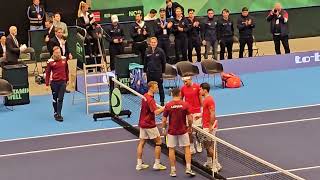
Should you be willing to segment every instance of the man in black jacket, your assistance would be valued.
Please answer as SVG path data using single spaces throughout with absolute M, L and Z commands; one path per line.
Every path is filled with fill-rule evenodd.
M 72 55 L 69 50 L 67 41 L 63 38 L 63 32 L 62 28 L 55 28 L 55 36 L 53 38 L 52 37 L 48 43 L 48 52 L 49 50 L 51 57 L 53 53 L 53 48 L 56 46 L 60 47 L 62 56 L 64 56 L 68 59 L 72 59 Z
M 179 3 L 175 2 L 171 1 L 173 0 L 166 0 L 166 16 L 167 18 L 171 18 L 172 19 L 176 17 L 176 8 L 179 7 L 181 8 L 182 14 L 184 17 L 184 10 L 183 5 L 182 7 Z
M 224 9 L 222 12 L 222 16 L 224 16 L 219 20 L 218 25 L 218 39 L 220 42 L 220 60 L 224 60 L 225 48 L 227 48 L 228 55 L 228 59 L 232 59 L 232 55 L 233 39 L 234 31 L 233 22 L 230 18 L 229 15 L 229 11 L 228 9 Z
M 135 17 L 136 21 L 131 27 L 130 32 L 131 38 L 132 36 L 133 42 L 132 49 L 134 53 L 141 56 L 142 63 L 144 66 L 144 71 L 146 71 L 146 65 L 144 61 L 145 59 L 144 55 L 145 57 L 146 48 L 148 47 L 147 43 L 147 39 L 149 35 L 149 31 L 147 25 L 143 20 L 142 22 L 142 15 L 139 13 L 137 13 Z
M 145 61 L 147 69 L 147 80 L 148 82 L 152 81 L 156 81 L 158 84 L 160 97 L 160 101 L 162 106 L 164 105 L 165 96 L 163 86 L 163 80 L 162 75 L 165 71 L 166 63 L 166 57 L 164 52 L 161 48 L 157 48 L 158 42 L 156 37 L 152 37 L 151 39 L 150 37 L 150 46 L 146 51 L 145 57 Z
M 122 54 L 124 51 L 124 47 L 123 43 L 124 39 L 124 31 L 122 27 L 120 26 L 118 22 L 119 22 L 118 18 L 116 15 L 112 15 L 111 19 L 112 23 L 110 27 L 106 30 L 107 36 L 106 34 L 106 38 L 110 43 L 109 49 L 110 57 L 110 68 L 112 72 L 115 68 L 114 65 L 115 56 L 118 55 Z
M 249 14 L 248 8 L 247 7 L 243 7 L 245 8 L 242 8 L 242 13 L 238 19 L 237 22 L 237 27 L 239 31 L 239 36 L 240 36 L 239 40 L 240 44 L 239 58 L 243 58 L 244 49 L 246 44 L 247 44 L 248 49 L 248 53 L 249 57 L 252 57 L 253 53 L 253 48 L 252 50 L 253 42 L 253 30 L 255 27 L 255 22 L 253 18 Z
M 184 17 L 183 17 L 181 8 L 177 6 L 176 11 L 176 16 L 174 20 L 173 21 L 173 30 L 175 37 L 175 43 L 176 63 L 180 61 L 181 61 L 180 54 L 182 54 L 182 60 L 185 61 L 187 60 L 188 39 L 188 36 L 187 32 L 189 31 L 189 24 L 188 20 Z
M 169 23 L 166 18 L 166 12 L 164 8 L 161 8 L 159 12 L 160 14 L 160 18 L 158 18 L 155 22 L 156 24 L 154 28 L 155 36 L 157 37 L 158 41 L 158 47 L 162 49 L 166 55 L 166 60 L 169 64 L 170 60 L 168 54 L 170 50 L 170 38 L 169 40 L 170 33 L 172 29 L 173 24 L 170 20 Z
M 45 43 L 48 43 L 50 39 L 54 37 L 55 35 L 55 28 L 53 24 L 53 20 L 50 18 L 48 18 L 45 23 L 46 30 L 45 33 L 44 40 L 45 38 Z
M 43 28 L 43 20 L 45 16 L 45 12 L 43 7 L 41 6 L 40 5 L 40 0 L 33 0 L 33 4 L 29 6 L 27 10 L 27 14 L 30 24 L 30 30 L 44 29 Z
M 217 26 L 218 22 L 217 19 L 214 18 L 214 10 L 210 8 L 210 9 L 207 10 L 207 19 L 203 22 L 201 31 L 202 37 L 202 43 L 205 47 L 205 51 L 204 58 L 207 59 L 208 59 L 208 54 L 211 47 L 212 49 L 212 59 L 218 60 L 217 59 L 217 49 L 218 45 L 217 38 Z
M 275 46 L 275 50 L 276 54 L 281 54 L 280 45 L 280 41 L 281 41 L 286 53 L 290 53 L 289 43 L 288 41 L 289 37 L 288 24 L 288 13 L 284 10 L 282 8 L 280 3 L 276 3 L 273 10 L 270 11 L 267 17 L 267 21 L 270 22 L 270 26 L 271 32 L 272 33 Z
M 189 36 L 188 43 L 188 58 L 190 62 L 193 62 L 192 58 L 192 54 L 193 48 L 195 48 L 197 56 L 197 62 L 201 62 L 201 38 L 200 27 L 200 23 L 199 21 L 194 15 L 195 10 L 193 9 L 188 9 L 188 20 L 190 28 L 188 32 L 188 38 Z

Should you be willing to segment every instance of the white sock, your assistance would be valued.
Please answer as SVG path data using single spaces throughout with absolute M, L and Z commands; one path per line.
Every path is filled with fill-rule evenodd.
M 207 161 L 208 163 L 212 163 L 212 158 L 211 157 L 207 157 Z
M 155 159 L 155 164 L 160 164 L 160 159 Z
M 186 168 L 187 170 L 191 170 L 191 164 L 186 164 Z
M 171 166 L 171 171 L 176 171 L 176 170 L 175 166 Z
M 142 159 L 137 159 L 137 165 L 141 165 L 142 163 Z

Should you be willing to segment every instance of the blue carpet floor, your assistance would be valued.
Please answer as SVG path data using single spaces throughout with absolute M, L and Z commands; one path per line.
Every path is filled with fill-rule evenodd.
M 239 89 L 227 89 L 213 88 L 212 93 L 215 97 L 217 109 L 217 115 L 223 115 L 244 112 L 256 111 L 270 109 L 316 104 L 320 103 L 320 98 L 318 78 L 320 74 L 320 67 L 307 68 L 249 74 L 244 74 L 241 77 L 245 84 L 245 86 Z M 0 106 L 0 140 L 4 140 L 29 137 L 71 132 L 92 130 L 96 129 L 118 127 L 116 124 L 109 120 L 94 122 L 92 116 L 86 115 L 85 106 L 85 101 L 78 101 L 76 105 L 72 105 L 72 94 L 66 94 L 63 113 L 65 120 L 63 123 L 57 123 L 53 118 L 51 103 L 51 96 L 32 96 L 30 105 L 19 106 L 15 106 L 13 111 L 9 111 Z M 129 121 L 135 124 L 138 117 L 129 118 Z M 166 96 L 166 101 L 170 100 L 170 97 Z M 202 77 L 197 79 L 202 82 Z M 160 98 L 155 97 L 157 101 Z M 82 97 L 79 93 L 77 96 Z

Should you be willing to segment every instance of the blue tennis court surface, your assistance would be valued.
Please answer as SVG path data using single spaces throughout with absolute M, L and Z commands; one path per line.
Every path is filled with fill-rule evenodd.
M 137 138 L 110 120 L 93 122 L 92 117 L 85 114 L 85 105 L 82 101 L 72 106 L 72 94 L 66 94 L 63 113 L 66 120 L 62 123 L 55 122 L 52 117 L 51 96 L 39 96 L 31 97 L 31 105 L 14 107 L 13 112 L 0 108 L 1 119 L 0 137 L 0 180 L 19 180 L 24 179 L 33 180 L 56 179 L 64 180 L 77 179 L 100 179 L 169 179 L 169 170 L 156 172 L 151 169 L 140 172 L 135 171 Z M 213 88 L 212 93 L 215 97 L 219 119 L 219 130 L 217 136 L 230 143 L 263 159 L 306 179 L 320 179 L 320 158 L 318 158 L 320 133 L 318 129 L 320 125 L 320 87 L 317 78 L 320 74 L 320 67 L 245 74 L 241 76 L 246 86 L 239 89 L 227 89 Z M 232 173 L 232 169 L 223 169 L 220 173 L 231 179 L 251 179 L 244 175 L 239 175 Z M 147 145 L 144 159 L 148 164 L 153 165 L 153 147 Z M 178 164 L 178 179 L 186 179 L 183 165 Z M 137 124 L 138 118 L 136 114 L 127 120 L 132 124 Z M 168 156 L 162 155 L 163 163 L 168 166 Z M 206 179 L 199 175 L 192 179 Z M 197 79 L 202 82 L 202 76 Z

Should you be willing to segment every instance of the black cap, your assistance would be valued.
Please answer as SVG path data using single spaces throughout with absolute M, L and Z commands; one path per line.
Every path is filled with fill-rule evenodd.
M 243 11 L 249 11 L 247 7 L 243 7 L 242 10 Z
M 160 8 L 159 12 L 163 12 L 164 11 L 165 13 L 166 9 L 164 8 Z

